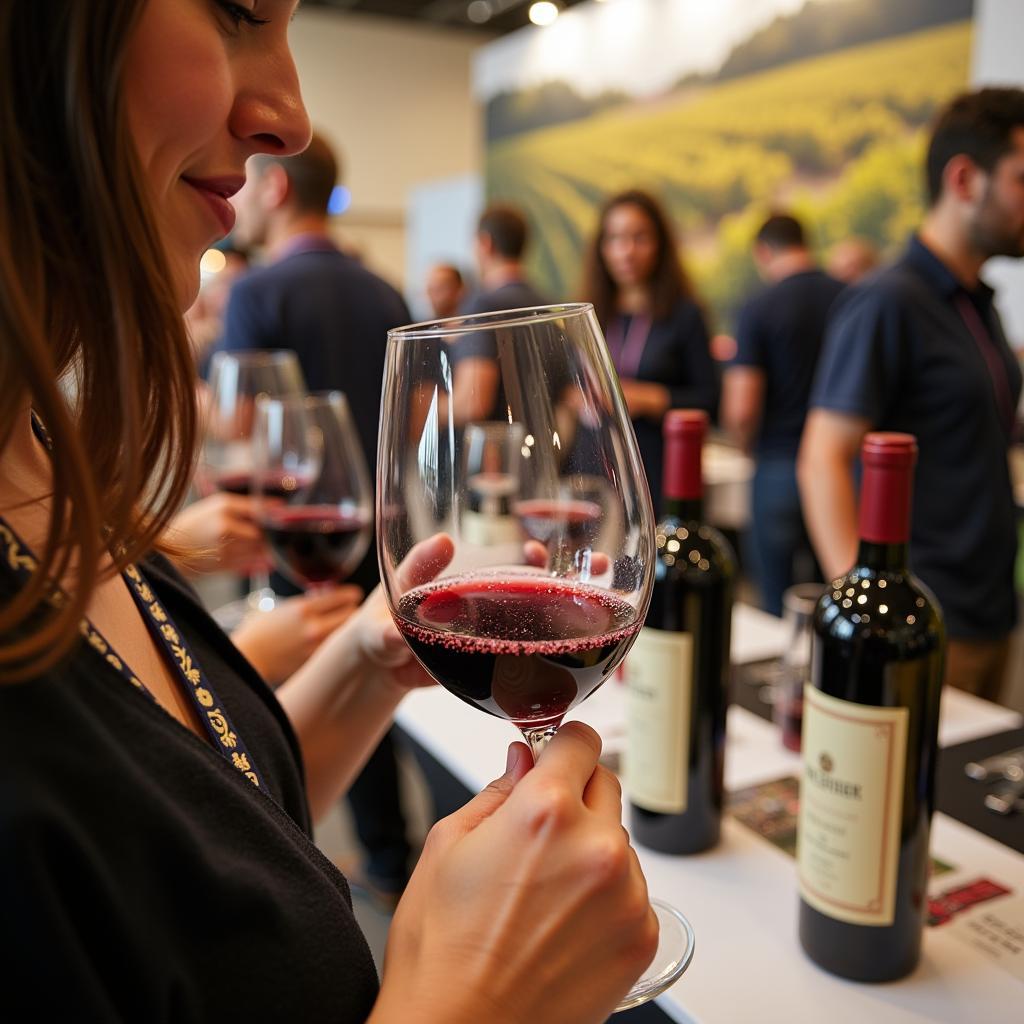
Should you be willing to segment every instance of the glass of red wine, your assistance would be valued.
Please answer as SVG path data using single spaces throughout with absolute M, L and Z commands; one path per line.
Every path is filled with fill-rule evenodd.
M 260 396 L 302 396 L 306 386 L 295 352 L 282 350 L 245 350 L 214 353 L 207 381 L 201 390 L 201 406 L 205 425 L 204 440 L 196 476 L 197 489 L 205 495 L 218 490 L 241 495 L 253 494 L 255 473 L 253 443 L 256 403 Z M 234 628 L 249 610 L 267 611 L 274 607 L 276 598 L 269 581 L 269 562 L 264 559 L 249 568 L 252 590 L 248 597 L 218 609 L 217 619 L 225 629 Z M 274 486 L 273 481 L 264 481 L 265 488 Z M 280 489 L 285 490 L 285 483 L 279 482 Z
M 257 401 L 254 440 L 256 474 L 254 492 L 258 502 L 257 516 L 277 568 L 296 584 L 312 591 L 341 583 L 357 567 L 368 549 L 372 532 L 372 488 L 346 396 L 336 391 L 310 396 L 278 398 L 262 397 Z
M 385 593 L 398 628 L 425 669 L 458 699 L 517 726 L 538 758 L 568 712 L 609 679 L 639 633 L 650 599 L 655 557 L 654 516 L 629 416 L 592 305 L 578 304 L 511 311 L 411 325 L 389 332 L 378 456 L 378 542 Z M 693 930 L 675 908 L 653 900 L 662 930 L 658 954 L 618 1009 L 645 1003 L 673 983 L 688 965 L 693 951 Z M 499 542 L 468 513 L 480 507 L 480 473 L 503 482 L 513 472 L 518 482 L 512 513 L 522 531 L 513 543 Z M 398 568 L 414 545 L 442 531 L 452 537 L 455 553 L 452 562 L 431 582 L 403 591 Z M 454 400 L 462 346 L 478 368 L 486 358 L 486 372 L 459 384 L 461 401 Z M 459 422 L 460 409 L 485 405 L 494 402 L 487 424 Z M 497 455 L 515 451 L 519 466 L 513 471 Z
M 466 488 L 465 499 L 459 503 L 462 536 L 477 543 L 495 545 L 506 543 L 517 545 L 520 539 L 520 530 L 511 508 L 519 490 L 519 465 L 524 435 L 522 424 L 499 420 L 474 422 L 467 425 L 464 432 L 462 452 L 465 463 L 462 479 Z

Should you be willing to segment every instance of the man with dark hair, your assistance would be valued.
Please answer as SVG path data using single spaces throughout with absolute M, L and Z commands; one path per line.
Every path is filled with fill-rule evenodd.
M 487 207 L 480 216 L 475 241 L 480 289 L 466 300 L 460 311 L 464 316 L 544 305 L 549 301 L 527 281 L 522 261 L 528 240 L 528 224 L 523 214 L 514 206 L 496 203 Z M 463 338 L 451 347 L 450 357 L 454 369 L 451 414 L 457 427 L 472 421 L 486 420 L 498 416 L 501 397 L 493 334 L 486 330 Z
M 854 563 L 858 536 L 853 470 L 864 434 L 873 428 L 916 434 L 919 448 L 910 543 L 911 567 L 937 595 L 945 614 L 949 642 L 946 682 L 997 700 L 1016 612 L 1013 572 L 1016 550 L 1016 524 L 1007 457 L 1021 386 L 1021 370 L 1005 338 L 991 290 L 978 275 L 989 256 L 1024 257 L 1024 90 L 987 88 L 955 99 L 937 119 L 927 154 L 927 181 L 930 205 L 920 229 L 897 264 L 847 292 L 836 306 L 817 375 L 799 459 L 799 475 L 806 519 L 820 561 L 829 578 L 840 575 Z
M 487 252 L 503 260 L 518 261 L 522 258 L 527 243 L 529 231 L 526 219 L 518 209 L 508 204 L 492 204 L 483 211 L 478 222 L 477 237 L 478 245 L 482 245 Z
M 374 471 L 387 331 L 412 320 L 404 300 L 393 287 L 336 246 L 328 231 L 328 203 L 337 179 L 337 162 L 329 144 L 317 134 L 304 152 L 286 158 L 262 154 L 249 159 L 246 184 L 232 200 L 237 217 L 233 238 L 240 244 L 263 247 L 268 261 L 235 283 L 227 303 L 222 349 L 290 349 L 296 352 L 310 391 L 338 389 L 346 394 L 371 476 Z M 397 764 L 389 732 L 348 794 L 357 831 L 370 856 L 366 869 L 368 888 L 384 902 L 395 902 L 406 881 L 410 851 L 399 796 Z M 374 544 L 350 579 L 368 593 L 380 580 Z M 275 581 L 275 588 L 282 589 L 286 581 Z
M 756 460 L 747 542 L 749 563 L 765 610 L 781 616 L 783 591 L 799 578 L 809 579 L 816 573 L 802 517 L 796 475 L 796 461 L 814 374 L 825 332 L 828 310 L 844 286 L 820 270 L 808 248 L 802 223 L 788 213 L 770 215 L 757 233 L 753 248 L 754 262 L 767 287 L 744 305 L 737 322 L 737 352 L 724 375 L 721 414 L 722 424 L 740 446 L 753 452 Z
M 426 279 L 425 292 L 430 303 L 433 316 L 439 319 L 451 317 L 457 314 L 465 293 L 465 284 L 463 276 L 458 267 L 448 263 L 439 263 L 430 267 Z
M 479 313 L 542 305 L 547 301 L 527 280 L 522 262 L 529 237 L 528 224 L 523 214 L 514 206 L 496 203 L 487 207 L 480 216 L 475 241 L 476 258 L 479 272 L 480 290 L 467 301 L 463 309 L 464 314 Z

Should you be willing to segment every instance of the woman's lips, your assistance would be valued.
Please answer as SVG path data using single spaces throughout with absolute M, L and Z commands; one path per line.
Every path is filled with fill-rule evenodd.
M 218 178 L 195 178 L 185 177 L 184 181 L 199 193 L 213 214 L 225 235 L 230 234 L 235 222 L 235 210 L 227 199 L 244 184 L 244 178 L 232 177 Z

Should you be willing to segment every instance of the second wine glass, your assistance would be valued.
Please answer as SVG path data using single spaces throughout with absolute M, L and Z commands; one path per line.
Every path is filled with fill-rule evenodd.
M 208 379 L 200 388 L 204 439 L 196 476 L 197 489 L 205 495 L 218 490 L 249 497 L 254 491 L 253 437 L 256 404 L 260 396 L 302 396 L 305 392 L 305 383 L 296 353 L 288 350 L 254 350 L 216 352 L 211 362 Z M 231 602 L 218 610 L 216 616 L 223 629 L 233 629 L 249 611 L 269 611 L 275 606 L 276 596 L 270 586 L 269 567 L 264 558 L 247 567 L 252 589 L 246 598 Z M 264 489 L 273 485 L 265 480 Z
M 367 552 L 372 534 L 372 494 L 368 473 L 346 398 L 340 391 L 325 394 L 277 399 L 264 397 L 257 402 L 254 432 L 255 491 L 258 518 L 278 569 L 296 584 L 312 591 L 345 581 Z M 279 486 L 264 488 L 264 481 L 280 482 Z

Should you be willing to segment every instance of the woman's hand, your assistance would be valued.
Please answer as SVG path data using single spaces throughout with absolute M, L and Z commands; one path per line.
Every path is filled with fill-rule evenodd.
M 168 537 L 174 543 L 190 550 L 184 561 L 184 568 L 195 573 L 225 571 L 247 573 L 254 565 L 265 563 L 267 552 L 261 531 L 255 519 L 255 501 L 251 497 L 223 492 L 217 492 L 186 506 L 174 518 L 168 530 Z
M 589 727 L 572 722 L 561 729 L 532 771 L 529 749 L 518 743 L 510 748 L 507 772 L 458 812 L 434 826 L 390 929 L 381 993 L 369 1024 L 407 1021 L 409 1006 L 420 1007 L 421 1020 L 449 1024 L 528 1022 L 532 1024 L 596 1024 L 605 1020 L 656 952 L 658 930 L 637 858 L 621 825 L 621 789 L 615 776 L 597 764 L 601 741 Z
M 278 685 L 300 668 L 326 638 L 347 621 L 357 609 L 363 596 L 362 589 L 353 585 L 346 585 L 319 592 L 283 599 L 270 611 L 249 613 L 232 635 L 233 642 L 272 687 Z
M 415 659 L 408 645 L 395 625 L 381 585 L 371 592 L 351 626 L 364 669 L 379 678 L 379 685 L 396 687 L 403 692 L 419 687 L 433 685 L 433 681 Z M 454 545 L 448 534 L 436 534 L 413 547 L 397 569 L 396 590 L 401 594 L 432 580 L 447 567 L 454 555 Z
M 398 702 L 410 689 L 433 683 L 414 657 L 394 624 L 379 586 L 355 613 L 320 646 L 310 659 L 281 686 L 277 694 L 301 742 L 305 763 L 309 801 L 315 820 L 344 792 L 389 725 Z M 431 580 L 449 564 L 455 551 L 450 537 L 440 533 L 414 546 L 399 568 L 397 584 L 400 593 Z
M 661 384 L 624 377 L 620 382 L 629 415 L 634 419 L 647 418 L 660 421 L 669 407 L 671 399 L 668 389 Z

